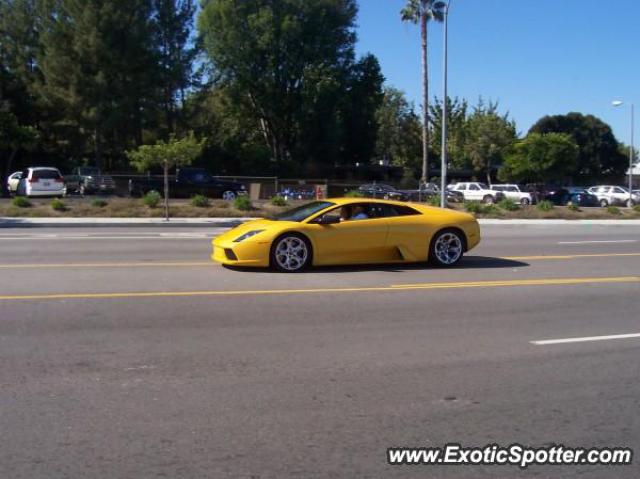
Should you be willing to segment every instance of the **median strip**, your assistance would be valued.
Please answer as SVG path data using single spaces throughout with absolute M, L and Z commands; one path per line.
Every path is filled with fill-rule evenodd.
M 615 283 L 640 283 L 640 277 L 635 276 L 627 277 L 553 279 L 492 281 L 472 282 L 454 282 L 383 286 L 377 287 L 329 288 L 302 289 L 262 290 L 174 291 L 170 292 L 123 292 L 101 293 L 65 293 L 22 295 L 0 295 L 0 301 L 41 300 L 105 299 L 161 298 L 198 297 L 214 297 L 284 295 L 377 292 L 392 292 L 424 290 L 468 288 L 487 288 L 513 286 L 534 286 L 573 285 Z

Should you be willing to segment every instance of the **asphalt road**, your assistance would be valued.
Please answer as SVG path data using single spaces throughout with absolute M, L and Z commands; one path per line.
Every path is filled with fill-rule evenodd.
M 439 446 L 456 441 L 466 446 L 519 443 L 536 447 L 551 444 L 579 447 L 628 446 L 640 453 L 640 337 L 537 345 L 536 341 L 640 333 L 640 226 L 602 226 L 484 226 L 483 243 L 454 270 L 439 270 L 424 266 L 322 268 L 296 275 L 230 270 L 208 263 L 209 239 L 217 229 L 3 229 L 0 236 L 0 478 L 365 478 L 465 478 L 524 477 L 639 478 L 638 460 L 631 466 L 533 466 L 524 472 L 513 466 L 387 466 L 386 448 Z

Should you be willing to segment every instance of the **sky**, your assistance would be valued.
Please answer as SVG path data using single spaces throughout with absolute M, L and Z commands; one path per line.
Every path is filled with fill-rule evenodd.
M 522 135 L 539 119 L 546 114 L 563 114 L 572 111 L 595 115 L 611 125 L 618 140 L 628 144 L 630 140 L 630 104 L 635 102 L 640 112 L 640 0 L 452 0 L 449 21 L 449 96 L 465 97 L 474 105 L 480 96 L 487 100 L 499 101 L 501 111 L 509 112 Z M 406 0 L 359 0 L 360 9 L 358 21 L 358 53 L 371 52 L 378 57 L 388 84 L 404 91 L 418 109 L 421 102 L 421 73 L 419 29 L 400 21 L 399 13 Z M 442 24 L 430 23 L 429 29 L 430 96 L 442 96 Z M 622 107 L 613 108 L 611 102 L 618 99 L 628 102 Z M 636 146 L 640 141 L 636 128 Z

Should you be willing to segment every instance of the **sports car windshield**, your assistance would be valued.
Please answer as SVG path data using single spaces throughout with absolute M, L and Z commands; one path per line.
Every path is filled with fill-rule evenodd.
M 334 203 L 317 201 L 293 209 L 282 213 L 273 218 L 278 221 L 289 221 L 300 222 L 312 215 L 322 210 L 334 205 Z

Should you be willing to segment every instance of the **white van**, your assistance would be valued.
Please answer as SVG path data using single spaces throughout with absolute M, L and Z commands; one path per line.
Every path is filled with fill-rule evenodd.
M 50 167 L 30 167 L 22 172 L 22 176 L 18 183 L 16 194 L 20 196 L 34 197 L 41 196 L 63 197 L 66 193 L 66 188 L 63 177 L 58 169 Z

